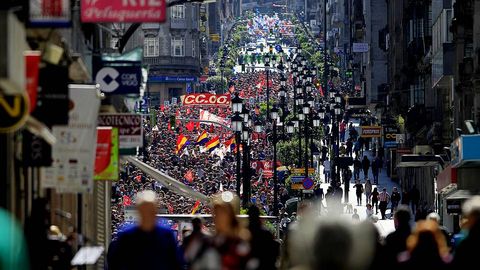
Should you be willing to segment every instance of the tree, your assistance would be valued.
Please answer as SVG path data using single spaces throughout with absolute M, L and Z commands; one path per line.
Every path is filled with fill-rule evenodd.
M 216 91 L 217 92 L 222 92 L 222 89 L 226 89 L 227 83 L 227 81 L 225 77 L 223 79 L 223 87 L 222 84 L 222 77 L 217 75 L 218 76 L 212 76 L 207 79 L 207 81 L 206 81 L 210 88 Z
M 299 163 L 298 162 L 298 138 L 292 138 L 291 140 L 283 141 L 278 142 L 277 147 L 277 156 L 279 161 L 281 161 L 283 165 L 288 166 Z M 304 158 L 305 144 L 304 138 L 302 138 L 302 163 L 304 162 Z M 310 155 L 310 148 L 309 150 L 309 157 Z

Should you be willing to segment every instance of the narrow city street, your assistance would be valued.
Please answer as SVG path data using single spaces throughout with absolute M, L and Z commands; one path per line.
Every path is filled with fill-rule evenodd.
M 474 269 L 480 244 L 480 93 L 480 3 L 473 0 L 376 1 L 358 0 L 241 0 L 30 0 L 26 1 L 6 0 L 0 2 L 0 239 L 0 270 L 94 270 L 281 270 Z

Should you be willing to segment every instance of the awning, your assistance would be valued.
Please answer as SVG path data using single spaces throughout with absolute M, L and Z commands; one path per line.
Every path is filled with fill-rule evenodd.
M 431 161 L 427 162 L 399 162 L 401 163 L 397 164 L 397 168 L 422 167 L 429 167 L 436 166 L 440 163 L 434 161 Z

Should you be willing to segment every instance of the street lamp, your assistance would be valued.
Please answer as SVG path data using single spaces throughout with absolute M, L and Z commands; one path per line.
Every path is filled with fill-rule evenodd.
M 329 93 L 329 97 L 331 98 L 335 98 L 335 91 L 331 90 Z
M 280 85 L 283 87 L 287 86 L 286 85 L 286 81 L 287 81 L 286 77 L 282 74 L 280 81 Z
M 262 123 L 258 120 L 256 120 L 254 124 L 254 128 L 255 132 L 259 133 L 262 132 Z
M 287 128 L 287 133 L 289 134 L 293 134 L 295 126 L 295 124 L 291 121 L 289 121 L 286 126 Z
M 241 114 L 241 115 L 243 119 L 244 123 L 248 123 L 249 117 L 249 110 L 245 107 L 243 107 Z
M 298 113 L 298 117 L 300 121 L 303 121 L 305 118 L 305 113 L 304 115 L 303 110 L 299 110 Z
M 284 86 L 281 86 L 279 90 L 279 95 L 281 98 L 285 98 L 286 96 L 286 92 Z
M 319 116 L 318 115 L 314 115 L 313 120 L 313 125 L 314 127 L 318 127 L 320 126 L 320 122 L 321 120 Z
M 341 114 L 341 106 L 338 104 L 337 103 L 334 107 L 335 115 L 338 116 Z
M 296 93 L 297 95 L 301 95 L 303 93 L 303 89 L 301 84 L 297 84 L 296 89 Z
M 338 94 L 335 94 L 335 99 L 336 103 L 340 104 L 342 100 L 342 95 L 340 93 L 336 93 Z
M 291 121 L 293 124 L 294 128 L 298 128 L 299 126 L 299 121 L 297 117 L 293 117 Z
M 320 108 L 318 111 L 318 114 L 319 118 L 323 120 L 325 117 L 325 110 L 322 108 L 324 107 Z
M 307 103 L 304 103 L 303 108 L 303 114 L 305 115 L 309 115 L 310 113 L 310 105 L 307 101 Z
M 275 119 L 276 121 L 279 115 L 279 110 L 275 107 L 273 107 L 270 112 L 270 117 L 273 121 L 274 119 L 274 125 L 275 123 Z
M 234 113 L 236 114 L 232 117 L 231 118 L 231 123 L 232 129 L 236 132 L 241 132 L 242 130 L 243 119 L 238 113 Z
M 307 100 L 307 102 L 311 108 L 314 108 L 315 104 L 315 98 L 311 96 L 309 96 Z M 307 89 L 308 91 L 308 88 Z
M 268 67 L 270 63 L 270 57 L 268 52 L 265 56 L 265 60 L 264 58 L 265 62 L 265 66 Z
M 232 106 L 232 112 L 235 113 L 240 113 L 242 111 L 243 105 L 243 99 L 238 96 L 240 95 L 235 95 L 235 97 L 231 100 Z
M 248 204 L 250 200 L 250 194 L 251 190 L 250 185 L 250 173 L 249 142 L 249 136 L 250 131 L 248 127 L 244 126 L 241 133 L 241 137 L 243 145 L 243 199 L 243 207 L 247 207 Z

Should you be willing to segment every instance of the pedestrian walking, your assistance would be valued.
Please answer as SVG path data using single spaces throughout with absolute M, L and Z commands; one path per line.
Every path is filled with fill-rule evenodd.
M 387 191 L 385 187 L 379 195 L 379 202 L 380 202 L 379 206 L 381 214 L 381 216 L 383 220 L 386 219 L 386 211 L 388 204 L 390 200 L 390 196 Z
M 408 206 L 398 207 L 397 211 L 394 213 L 394 217 L 395 231 L 389 234 L 385 239 L 385 255 L 386 265 L 384 265 L 384 269 L 397 269 L 398 261 L 398 255 L 403 252 L 407 250 L 407 238 L 409 237 L 411 230 L 410 222 L 411 216 Z
M 343 142 L 345 141 L 346 125 L 345 121 L 342 121 L 340 124 L 339 130 L 340 128 L 340 141 Z
M 186 261 L 187 268 L 191 269 L 195 269 L 195 264 L 196 260 L 200 257 L 204 249 L 209 242 L 210 241 L 209 236 L 202 231 L 202 220 L 196 216 L 191 222 L 192 226 L 192 231 L 189 235 L 184 238 L 182 245 L 183 256 L 185 263 Z
M 330 176 L 331 164 L 329 160 L 327 159 L 329 158 L 325 158 L 325 161 L 323 162 L 324 172 L 325 179 L 325 183 L 330 183 Z
M 367 179 L 365 183 L 365 190 L 366 202 L 367 204 L 371 203 L 372 184 L 371 183 L 369 179 Z
M 357 180 L 355 185 L 354 186 L 355 190 L 356 188 L 357 205 L 358 206 L 362 205 L 362 195 L 364 191 L 364 187 L 363 186 L 360 182 L 361 181 Z
M 399 192 L 398 191 L 397 187 L 393 187 L 392 193 L 391 196 L 391 217 L 393 217 L 393 214 L 396 210 L 401 199 L 401 196 Z
M 258 266 L 254 269 L 261 269 L 272 270 L 276 269 L 275 265 L 278 256 L 280 252 L 279 248 L 279 243 L 275 241 L 275 240 L 271 232 L 264 228 L 261 223 L 260 216 L 260 211 L 257 206 L 253 205 L 248 208 L 249 222 L 248 227 L 251 235 L 250 240 L 250 245 L 251 249 L 250 256 L 250 260 L 258 261 Z
M 360 172 L 362 167 L 362 163 L 358 158 L 358 156 L 356 156 L 354 162 L 353 161 L 354 171 L 354 180 L 358 180 L 359 178 Z
M 408 191 L 408 196 L 410 200 L 412 212 L 412 213 L 414 216 L 417 210 L 418 210 L 420 198 L 420 193 L 416 186 L 417 185 L 413 185 L 409 192 Z
M 379 193 L 376 187 L 375 187 L 372 192 L 371 195 L 371 202 L 372 204 L 375 208 L 375 214 L 378 214 L 378 205 L 379 197 Z
M 368 172 L 371 164 L 370 161 L 367 156 L 364 156 L 363 160 L 362 161 L 362 167 L 364 175 L 364 179 L 367 179 L 368 177 Z
M 346 146 L 347 156 L 351 157 L 352 155 L 353 147 L 353 143 L 352 138 L 349 138 L 346 143 Z

